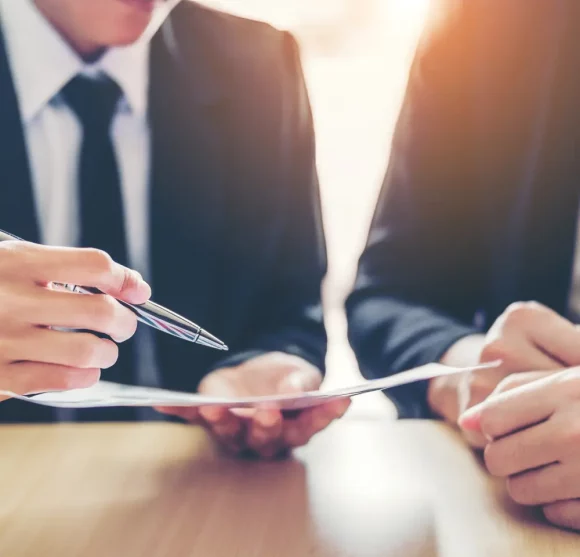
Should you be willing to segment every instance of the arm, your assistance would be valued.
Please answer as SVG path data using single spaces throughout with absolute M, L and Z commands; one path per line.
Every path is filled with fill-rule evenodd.
M 470 95 L 470 85 L 472 62 L 469 57 L 472 16 L 467 3 L 449 10 L 441 25 L 425 34 L 418 49 L 411 71 L 408 88 L 393 141 L 391 159 L 365 250 L 361 258 L 355 288 L 347 303 L 349 322 L 349 337 L 358 358 L 362 373 L 368 377 L 382 376 L 441 359 L 451 346 L 460 339 L 478 331 L 473 324 L 482 293 L 480 200 L 472 177 L 473 149 Z M 432 414 L 427 402 L 427 384 L 415 384 L 392 392 L 401 417 L 424 417 Z

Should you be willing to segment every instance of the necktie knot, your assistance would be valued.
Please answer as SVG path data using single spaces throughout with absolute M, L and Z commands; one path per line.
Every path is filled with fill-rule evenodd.
M 117 83 L 108 77 L 96 78 L 90 78 L 82 75 L 78 75 L 68 82 L 61 91 L 64 100 L 77 116 L 85 130 L 94 126 L 103 126 L 109 130 L 116 111 L 122 92 Z

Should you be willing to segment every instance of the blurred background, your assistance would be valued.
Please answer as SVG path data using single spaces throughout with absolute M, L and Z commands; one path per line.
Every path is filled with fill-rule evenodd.
M 343 309 L 344 300 L 354 280 L 358 256 L 364 246 L 370 220 L 389 156 L 391 137 L 405 89 L 410 64 L 419 35 L 427 19 L 431 0 L 248 0 L 203 0 L 206 4 L 238 14 L 266 21 L 278 27 L 291 31 L 299 41 L 313 109 L 317 134 L 318 163 L 329 257 L 329 270 L 324 291 L 325 310 L 329 335 L 328 374 L 327 384 L 334 386 L 360 382 L 361 378 L 353 355 L 346 340 L 346 322 Z M 357 398 L 351 413 L 392 413 L 393 409 L 381 393 Z

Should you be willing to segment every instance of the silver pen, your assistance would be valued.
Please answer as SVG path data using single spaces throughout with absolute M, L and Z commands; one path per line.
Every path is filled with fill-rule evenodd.
M 143 304 L 131 304 L 120 300 L 116 300 L 121 304 L 136 314 L 138 321 L 163 332 L 184 340 L 219 350 L 225 351 L 229 349 L 222 341 L 191 321 L 180 315 L 152 301 L 148 301 Z M 57 287 L 81 294 L 103 294 L 97 288 L 66 284 L 54 283 Z M 22 239 L 4 231 L 0 230 L 0 241 L 23 241 Z

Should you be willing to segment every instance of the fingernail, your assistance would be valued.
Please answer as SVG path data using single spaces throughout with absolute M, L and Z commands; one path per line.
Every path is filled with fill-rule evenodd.
M 459 417 L 458 421 L 458 425 L 463 429 L 471 431 L 479 431 L 480 429 L 481 408 L 477 406 L 471 408 L 466 411 Z

